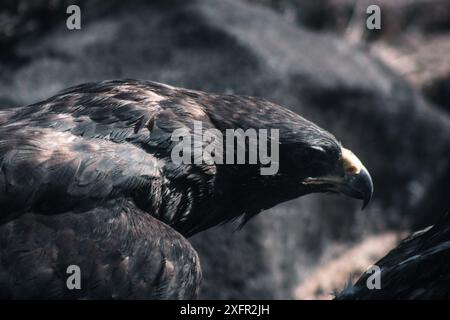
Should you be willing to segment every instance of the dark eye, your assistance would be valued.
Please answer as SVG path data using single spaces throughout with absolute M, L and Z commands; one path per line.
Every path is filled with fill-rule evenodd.
M 316 146 L 310 146 L 307 151 L 308 155 L 309 155 L 310 163 L 311 166 L 316 166 L 323 162 L 327 160 L 328 156 L 327 151 L 324 147 L 315 145 Z
M 296 167 L 303 168 L 309 168 L 313 166 L 316 166 L 322 162 L 326 157 L 326 153 L 325 149 L 319 146 L 304 146 L 303 148 L 295 149 L 290 155 L 295 163 Z

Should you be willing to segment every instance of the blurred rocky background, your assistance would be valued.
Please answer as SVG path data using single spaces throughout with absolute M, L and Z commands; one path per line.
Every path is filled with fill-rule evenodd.
M 0 107 L 37 102 L 71 85 L 114 78 L 135 78 L 152 80 L 199 90 L 260 96 L 285 106 L 312 120 L 336 135 L 343 144 L 357 153 L 372 173 L 375 189 L 373 202 L 364 212 L 360 211 L 360 203 L 338 196 L 313 195 L 282 204 L 261 214 L 238 232 L 232 224 L 204 232 L 191 239 L 201 258 L 204 280 L 200 298 L 217 299 L 328 299 L 392 248 L 408 233 L 431 224 L 450 207 L 448 182 L 450 177 L 450 4 L 448 0 L 353 1 L 349 0 L 279 0 L 127 1 L 3 0 L 0 5 Z M 371 3 L 381 6 L 381 30 L 368 31 L 365 27 L 366 9 Z M 82 30 L 66 29 L 66 7 L 74 3 L 81 7 Z

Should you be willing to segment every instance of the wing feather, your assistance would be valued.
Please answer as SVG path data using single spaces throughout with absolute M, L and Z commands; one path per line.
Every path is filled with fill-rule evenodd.
M 68 212 L 54 216 L 27 213 L 14 220 L 0 226 L 0 299 L 23 298 L 39 299 L 58 298 L 75 298 L 102 299 L 106 298 L 127 299 L 191 299 L 196 297 L 201 277 L 200 265 L 197 254 L 188 241 L 174 230 L 155 218 L 143 213 L 131 203 L 125 201 L 119 202 L 113 201 L 84 212 Z M 68 276 L 67 269 L 71 265 L 79 266 L 81 273 L 81 290 L 68 290 L 66 283 Z

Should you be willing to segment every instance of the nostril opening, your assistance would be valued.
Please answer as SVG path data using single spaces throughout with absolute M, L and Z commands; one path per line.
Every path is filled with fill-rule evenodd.
M 345 170 L 347 174 L 356 174 L 358 170 L 356 167 L 357 166 L 350 166 L 345 169 L 347 170 Z

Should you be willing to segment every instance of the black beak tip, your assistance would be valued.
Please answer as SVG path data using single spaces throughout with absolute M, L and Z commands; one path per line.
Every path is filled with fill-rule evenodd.
M 363 196 L 363 204 L 361 210 L 364 210 L 370 202 L 373 194 L 373 183 L 371 177 L 369 173 L 366 169 L 362 169 L 358 176 L 360 190 Z
M 367 206 L 369 203 L 371 198 L 370 197 L 366 197 L 363 201 L 363 206 L 362 204 L 361 210 L 364 210 Z

